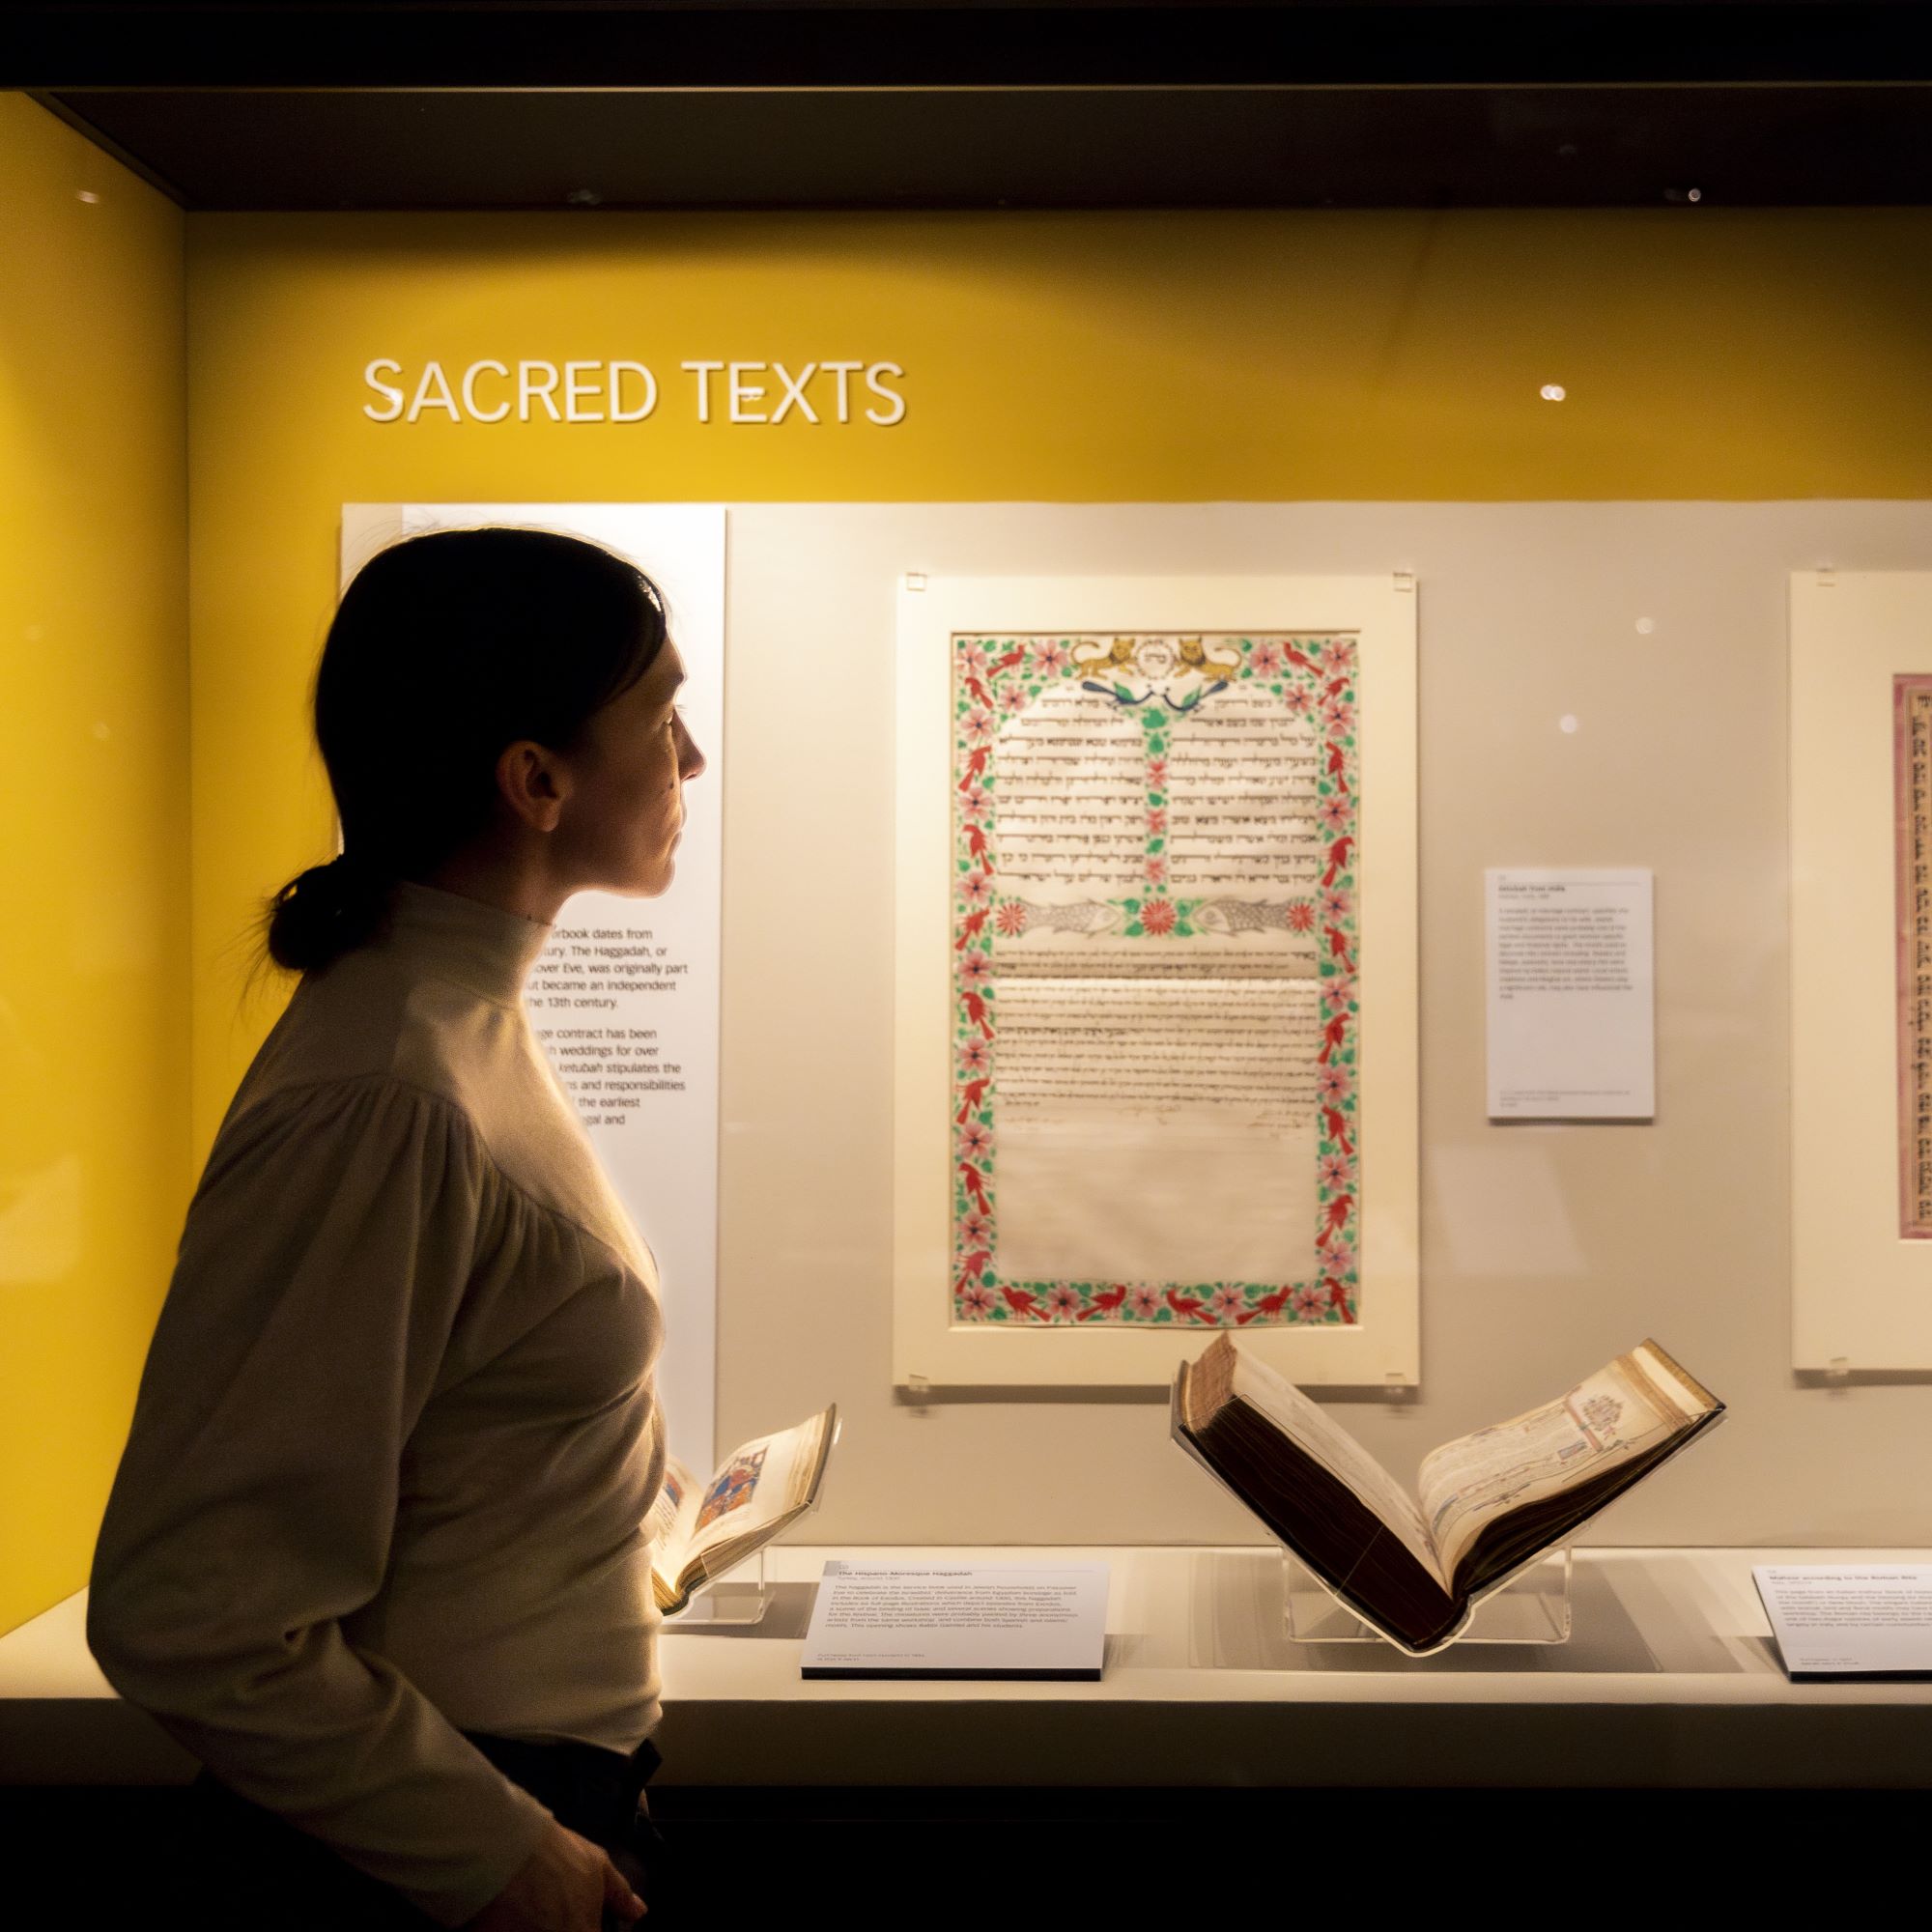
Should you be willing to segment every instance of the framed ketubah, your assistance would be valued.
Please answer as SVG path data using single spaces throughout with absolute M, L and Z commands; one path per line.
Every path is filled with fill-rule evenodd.
M 1790 733 L 1793 1366 L 1839 1373 L 1932 1369 L 1932 573 L 1811 570 L 1790 576 Z
M 1222 1328 L 1297 1382 L 1378 1386 L 1418 1379 L 1417 859 L 1414 580 L 1405 575 L 1332 577 L 905 578 L 897 601 L 895 1381 L 902 1385 L 1162 1384 Z

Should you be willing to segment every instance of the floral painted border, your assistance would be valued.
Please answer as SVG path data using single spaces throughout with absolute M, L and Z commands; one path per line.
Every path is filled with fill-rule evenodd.
M 1352 635 L 1214 636 L 1191 640 L 1204 693 L 1217 688 L 1209 673 L 1264 684 L 1293 714 L 1316 719 L 1323 755 L 1316 788 L 1327 851 L 1318 893 L 1287 902 L 1282 918 L 1294 930 L 1317 933 L 1324 1023 L 1316 1094 L 1321 1122 L 1317 1147 L 1318 1233 L 1306 1274 L 1286 1282 L 1006 1281 L 995 1272 L 997 989 L 992 955 L 994 932 L 1014 936 L 1026 929 L 1027 906 L 996 893 L 998 774 L 993 753 L 999 722 L 1025 709 L 1058 679 L 1091 680 L 1100 660 L 1079 654 L 1105 639 L 1028 633 L 1005 637 L 956 635 L 952 641 L 952 1141 L 953 1319 L 960 1321 L 1184 1323 L 1206 1326 L 1345 1324 L 1358 1321 L 1360 1200 L 1357 1113 L 1359 1044 L 1357 642 Z M 1170 895 L 1167 882 L 1168 718 L 1151 708 L 1141 714 L 1147 755 L 1146 887 L 1117 901 L 1126 938 L 1193 937 L 1202 900 Z

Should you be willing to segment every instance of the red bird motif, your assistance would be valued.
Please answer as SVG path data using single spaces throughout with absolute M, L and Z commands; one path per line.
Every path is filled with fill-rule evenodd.
M 1348 688 L 1349 678 L 1346 674 L 1329 682 L 1324 688 L 1325 696 L 1330 698 L 1336 697 Z
M 1125 1284 L 1117 1283 L 1093 1297 L 1092 1304 L 1078 1313 L 1077 1320 L 1084 1321 L 1097 1315 L 1117 1309 L 1122 1305 L 1128 1292 Z
M 986 857 L 988 846 L 987 836 L 983 828 L 976 824 L 969 824 L 965 829 L 969 854 L 976 861 L 983 861 Z
M 1179 1319 L 1206 1321 L 1210 1320 L 1201 1299 L 1193 1296 L 1179 1296 L 1176 1289 L 1171 1287 L 1165 1291 L 1165 1298 L 1169 1306 Z
M 981 907 L 966 917 L 961 923 L 959 935 L 954 942 L 955 950 L 963 950 L 972 941 L 978 938 L 982 929 L 988 916 L 988 908 Z
M 963 1292 L 968 1284 L 979 1280 L 984 1267 L 990 1261 L 990 1251 L 982 1250 L 969 1254 L 965 1259 L 961 1274 L 955 1286 L 955 1292 Z
M 1025 651 L 1021 646 L 993 662 L 990 668 L 992 674 L 996 675 L 1018 666 L 1024 661 Z
M 1329 1138 L 1337 1142 L 1345 1154 L 1353 1154 L 1353 1146 L 1347 1136 L 1345 1116 L 1337 1109 L 1322 1105 L 1321 1109 L 1324 1120 L 1324 1131 Z
M 1340 744 L 1331 744 L 1326 773 L 1335 781 L 1338 791 L 1347 791 L 1350 789 L 1344 777 L 1345 750 Z
M 1313 673 L 1318 671 L 1318 668 L 1311 659 L 1291 644 L 1282 645 L 1284 656 L 1287 660 Z
M 1348 942 L 1346 936 L 1334 925 L 1324 923 L 1323 929 L 1329 940 L 1331 957 L 1341 958 L 1346 967 L 1348 963 L 1346 950 Z
M 1328 1062 L 1333 1052 L 1340 1048 L 1347 1024 L 1347 1014 L 1342 1014 L 1329 1019 L 1323 1027 L 1323 1044 L 1318 1055 L 1318 1064 L 1324 1064 Z
M 1260 1298 L 1253 1308 L 1244 1311 L 1236 1317 L 1237 1324 L 1246 1324 L 1263 1314 L 1275 1315 L 1287 1304 L 1292 1293 L 1292 1289 L 1286 1286 Z
M 990 1206 L 986 1195 L 984 1178 L 977 1167 L 971 1162 L 960 1162 L 959 1172 L 967 1191 L 974 1199 L 981 1213 L 990 1213 Z
M 1331 845 L 1329 853 L 1329 865 L 1321 881 L 1324 887 L 1332 886 L 1340 872 L 1347 867 L 1350 854 L 1355 842 L 1352 835 L 1344 835 Z
M 1335 1197 L 1325 1204 L 1324 1209 L 1326 1224 L 1317 1236 L 1318 1245 L 1323 1244 L 1334 1232 L 1347 1221 L 1352 1206 L 1353 1195 L 1345 1193 Z
M 979 1026 L 986 1038 L 990 1039 L 993 1035 L 993 1030 L 986 1016 L 984 998 L 975 991 L 967 991 L 961 996 L 968 1022 Z
M 1037 1298 L 1033 1293 L 1003 1286 L 1001 1293 L 1014 1313 L 1022 1318 L 1031 1316 L 1042 1321 L 1050 1320 L 1045 1310 L 1037 1306 Z
M 962 1103 L 955 1120 L 955 1124 L 964 1124 L 972 1113 L 981 1105 L 984 1094 L 991 1083 L 991 1076 L 983 1076 L 964 1084 L 962 1091 Z
M 1332 1307 L 1347 1317 L 1347 1295 L 1345 1286 L 1340 1281 L 1330 1281 L 1330 1301 Z
M 968 671 L 965 675 L 965 683 L 970 694 L 983 708 L 992 709 L 992 698 L 987 688 L 975 673 Z
M 966 770 L 958 787 L 963 792 L 970 792 L 983 776 L 992 747 L 983 745 L 975 748 L 968 756 Z

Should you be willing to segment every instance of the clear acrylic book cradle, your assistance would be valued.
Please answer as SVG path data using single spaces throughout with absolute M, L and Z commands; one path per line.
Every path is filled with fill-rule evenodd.
M 1384 1643 L 1406 1656 L 1433 1656 L 1461 1644 L 1554 1644 L 1568 1641 L 1572 1631 L 1571 1583 L 1573 1564 L 1572 1546 L 1567 1542 L 1546 1550 L 1477 1597 L 1469 1620 L 1456 1635 L 1429 1652 L 1411 1652 L 1369 1624 L 1289 1548 L 1282 1548 L 1285 1634 L 1296 1643 Z

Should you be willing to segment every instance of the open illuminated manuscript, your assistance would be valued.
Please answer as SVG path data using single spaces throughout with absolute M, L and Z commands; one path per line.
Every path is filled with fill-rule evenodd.
M 1216 1327 L 1354 1322 L 1358 1315 L 1358 645 L 1354 633 L 1208 633 L 952 635 L 952 1245 L 954 1320 L 1038 1324 L 1180 1323 Z

